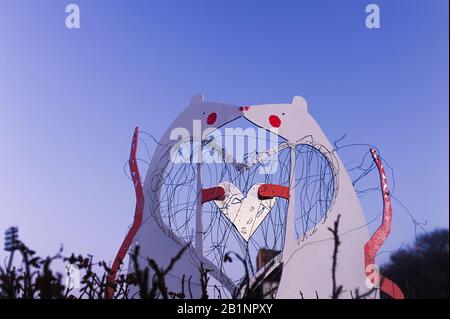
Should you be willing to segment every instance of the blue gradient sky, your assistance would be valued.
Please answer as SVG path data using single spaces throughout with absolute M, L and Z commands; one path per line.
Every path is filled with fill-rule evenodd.
M 72 0 L 81 8 L 81 30 L 65 29 L 65 7 L 70 1 L 55 0 L 41 1 L 0 0 L 0 231 L 11 225 L 19 225 L 22 239 L 43 254 L 54 253 L 63 242 L 65 250 L 93 254 L 101 259 L 112 260 L 132 218 L 135 200 L 130 181 L 123 174 L 123 165 L 128 157 L 133 127 L 138 126 L 158 137 L 195 93 L 202 92 L 210 100 L 240 105 L 290 101 L 294 95 L 303 95 L 308 101 L 310 110 L 332 141 L 346 134 L 348 143 L 368 143 L 376 145 L 395 171 L 397 196 L 418 220 L 429 220 L 427 229 L 449 226 L 448 139 L 449 128 L 448 59 L 448 0 L 405 0 L 373 1 L 381 6 L 381 30 L 365 29 L 365 7 L 370 1 L 255 1 L 210 1 L 202 0 L 158 1 Z M 394 230 L 386 246 L 394 248 L 413 238 L 413 226 L 400 206 L 394 205 Z

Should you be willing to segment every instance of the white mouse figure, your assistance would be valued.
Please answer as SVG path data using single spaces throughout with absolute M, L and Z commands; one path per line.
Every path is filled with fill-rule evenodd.
M 161 216 L 160 198 L 164 172 L 171 161 L 171 149 L 178 141 L 172 140 L 171 136 L 176 128 L 188 129 L 192 135 L 193 120 L 200 120 L 202 130 L 209 128 L 218 128 L 237 118 L 243 116 L 238 107 L 220 103 L 206 102 L 201 94 L 193 97 L 189 105 L 168 128 L 157 145 L 144 182 L 143 189 L 145 202 L 144 207 L 143 222 L 133 242 L 140 247 L 139 260 L 140 268 L 148 267 L 147 258 L 154 259 L 160 267 L 164 268 L 168 266 L 171 260 L 181 249 L 186 243 L 184 239 L 176 235 L 164 222 Z M 209 273 L 230 290 L 234 289 L 233 283 L 213 264 L 203 256 L 201 247 L 202 237 L 201 230 L 197 229 L 196 248 L 190 247 L 175 264 L 173 268 L 165 278 L 166 284 L 170 292 L 181 292 L 181 280 L 184 274 L 186 279 L 185 286 L 188 292 L 187 281 L 190 277 L 192 297 L 197 299 L 201 296 L 199 267 L 202 262 L 204 267 L 213 270 Z M 201 228 L 201 214 L 198 213 L 197 226 Z M 133 272 L 133 265 L 130 260 L 129 270 Z M 131 294 L 138 292 L 134 290 Z M 186 298 L 191 297 L 187 294 Z
M 273 104 L 249 106 L 241 108 L 246 119 L 257 125 L 273 132 L 286 139 L 291 145 L 308 144 L 319 150 L 334 165 L 335 182 L 338 186 L 335 190 L 335 198 L 324 217 L 316 226 L 314 232 L 310 231 L 303 237 L 297 238 L 295 228 L 295 190 L 291 186 L 286 224 L 285 246 L 282 252 L 282 260 L 283 266 L 281 279 L 277 293 L 277 298 L 285 299 L 290 298 L 330 298 L 332 294 L 332 259 L 334 247 L 333 235 L 327 228 L 334 228 L 334 223 L 340 213 L 339 234 L 341 243 L 339 247 L 336 277 L 337 284 L 343 286 L 343 292 L 339 298 L 352 298 L 351 290 L 354 297 L 356 288 L 360 294 L 367 292 L 364 259 L 364 245 L 369 238 L 367 226 L 363 211 L 346 169 L 318 124 L 308 112 L 307 102 L 301 97 L 295 96 L 290 104 Z M 291 148 L 291 163 L 295 161 L 295 149 Z M 291 169 L 291 185 L 295 178 L 295 170 Z

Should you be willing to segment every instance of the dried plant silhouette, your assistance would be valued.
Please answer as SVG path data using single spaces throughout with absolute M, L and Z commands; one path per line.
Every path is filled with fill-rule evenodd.
M 19 243 L 18 250 L 21 260 L 19 266 L 12 266 L 5 262 L 5 266 L 0 266 L 0 298 L 17 299 L 104 299 L 109 288 L 113 288 L 112 299 L 180 299 L 193 298 L 191 287 L 191 278 L 182 277 L 179 291 L 168 291 L 165 278 L 190 245 L 185 246 L 170 260 L 168 265 L 161 267 L 154 259 L 147 259 L 147 266 L 142 270 L 137 261 L 139 254 L 139 247 L 129 253 L 134 265 L 133 271 L 127 274 L 120 274 L 115 283 L 107 282 L 111 270 L 105 262 L 94 262 L 93 256 L 72 255 L 64 258 L 61 248 L 55 255 L 44 258 L 38 256 L 23 243 Z M 390 262 L 382 270 L 397 280 L 410 298 L 448 298 L 448 255 L 449 249 L 448 230 L 438 230 L 419 237 L 415 246 L 399 251 L 392 255 Z M 269 297 L 276 293 L 276 288 L 263 293 L 259 288 L 269 275 L 268 270 L 272 268 L 274 261 L 270 261 L 264 266 L 264 270 L 255 278 L 251 278 L 247 263 L 238 253 L 228 252 L 224 258 L 224 262 L 241 262 L 244 268 L 244 278 L 232 294 L 232 299 L 253 299 Z M 338 299 L 344 287 L 338 284 L 339 280 L 336 276 L 336 270 L 339 265 L 339 238 L 338 231 L 340 215 L 334 223 L 334 228 L 329 228 L 335 243 L 331 258 L 332 290 L 327 298 Z M 51 269 L 55 262 L 69 264 L 80 272 L 80 286 L 76 288 L 66 282 L 67 276 Z M 201 299 L 208 299 L 209 275 L 210 270 L 201 265 L 200 270 Z M 371 296 L 376 289 L 374 288 L 361 295 L 357 289 L 352 293 L 355 299 L 362 299 Z M 137 287 L 138 293 L 131 294 L 131 288 Z M 219 288 L 214 287 L 220 299 L 221 295 Z M 302 298 L 301 290 L 298 298 Z
M 18 267 L 0 266 L 0 298 L 15 299 L 104 299 L 108 288 L 113 288 L 112 299 L 131 299 L 135 298 L 146 299 L 178 299 L 193 298 L 191 288 L 191 279 L 183 277 L 180 283 L 180 291 L 169 291 L 166 285 L 165 279 L 176 263 L 185 252 L 190 245 L 183 246 L 166 267 L 161 267 L 154 259 L 147 259 L 147 267 L 141 269 L 137 260 L 139 253 L 139 247 L 129 254 L 133 262 L 134 268 L 132 273 L 119 275 L 115 283 L 108 282 L 107 278 L 111 270 L 104 261 L 95 263 L 92 256 L 73 255 L 63 258 L 62 249 L 54 256 L 43 258 L 36 256 L 35 252 L 20 242 L 18 249 L 22 260 Z M 56 261 L 61 261 L 80 271 L 80 287 L 76 289 L 63 280 L 66 276 L 51 269 L 52 263 Z M 202 265 L 199 269 L 202 294 L 201 299 L 208 299 L 209 270 Z M 246 287 L 243 294 L 237 289 L 233 296 L 237 298 L 247 298 L 247 296 L 254 296 L 254 291 L 261 280 L 257 279 L 253 285 L 246 286 L 249 280 L 244 281 L 240 288 Z M 132 295 L 130 292 L 133 285 L 139 287 L 137 294 Z M 232 261 L 229 256 L 227 261 Z M 240 261 L 244 260 L 239 256 Z

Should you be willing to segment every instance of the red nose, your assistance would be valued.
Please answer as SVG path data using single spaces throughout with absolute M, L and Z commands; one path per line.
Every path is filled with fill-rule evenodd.
M 242 112 L 244 112 L 249 110 L 251 108 L 248 106 L 242 106 L 238 109 Z

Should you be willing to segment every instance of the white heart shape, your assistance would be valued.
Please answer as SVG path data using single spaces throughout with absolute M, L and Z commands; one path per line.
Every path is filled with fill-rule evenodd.
M 256 184 L 252 186 L 245 197 L 239 189 L 233 184 L 229 182 L 223 182 L 218 185 L 225 189 L 225 196 L 224 200 L 214 200 L 215 203 L 219 209 L 230 221 L 236 228 L 244 240 L 248 241 L 271 210 L 275 203 L 277 198 L 263 199 L 258 198 L 258 189 L 262 184 Z

